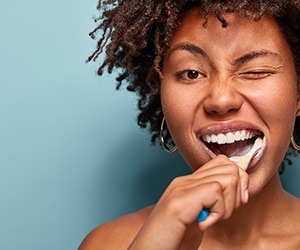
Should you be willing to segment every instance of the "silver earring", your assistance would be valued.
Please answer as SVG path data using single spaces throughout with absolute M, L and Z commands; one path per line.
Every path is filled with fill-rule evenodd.
M 161 124 L 160 132 L 160 136 L 161 144 L 165 151 L 170 152 L 168 153 L 173 153 L 177 151 L 177 148 L 176 144 L 173 148 L 169 148 L 166 143 L 164 139 L 164 128 L 165 118 L 164 116 Z

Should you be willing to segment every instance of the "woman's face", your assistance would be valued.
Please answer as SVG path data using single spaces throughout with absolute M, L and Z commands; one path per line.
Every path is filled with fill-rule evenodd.
M 250 149 L 255 138 L 259 136 L 264 138 L 263 148 L 253 159 L 248 169 L 250 176 L 250 190 L 267 182 L 274 174 L 283 159 L 291 137 L 296 115 L 300 108 L 299 94 L 297 90 L 297 78 L 292 53 L 276 22 L 272 18 L 264 17 L 258 22 L 245 18 L 237 14 L 223 14 L 229 25 L 224 29 L 215 16 L 209 16 L 207 26 L 203 27 L 204 20 L 200 8 L 195 8 L 184 15 L 181 20 L 181 24 L 171 40 L 170 48 L 164 58 L 163 67 L 163 79 L 161 85 L 161 100 L 168 127 L 173 139 L 182 155 L 191 168 L 195 170 L 218 154 L 224 154 L 236 161 Z

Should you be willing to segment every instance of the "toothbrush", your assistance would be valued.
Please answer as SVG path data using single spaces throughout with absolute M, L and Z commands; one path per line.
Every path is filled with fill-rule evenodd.
M 237 165 L 241 168 L 246 171 L 252 158 L 256 155 L 261 148 L 263 143 L 263 142 L 262 138 L 258 137 L 255 141 L 254 145 L 253 146 L 249 152 L 240 159 L 237 163 Z
M 255 141 L 254 145 L 253 146 L 249 152 L 240 159 L 237 163 L 237 165 L 241 168 L 246 171 L 252 158 L 256 155 L 261 148 L 262 146 L 263 141 L 262 138 L 258 137 Z M 197 222 L 202 222 L 207 218 L 209 214 L 209 210 L 207 208 L 203 208 L 197 219 Z

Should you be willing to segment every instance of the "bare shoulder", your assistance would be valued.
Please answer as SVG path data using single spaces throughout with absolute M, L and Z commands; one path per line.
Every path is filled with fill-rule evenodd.
M 96 228 L 88 234 L 81 244 L 78 250 L 112 249 L 127 249 L 132 241 L 135 237 L 144 223 L 148 216 L 151 212 L 153 207 L 148 207 L 134 213 L 123 216 L 117 219 L 104 224 Z

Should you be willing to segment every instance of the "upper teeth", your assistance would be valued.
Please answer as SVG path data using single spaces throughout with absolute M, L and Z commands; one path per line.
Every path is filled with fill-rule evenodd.
M 240 130 L 242 131 L 229 132 L 225 134 L 223 133 L 206 135 L 202 136 L 202 138 L 205 142 L 210 143 L 226 144 L 233 143 L 236 141 L 241 141 L 249 139 L 257 135 L 257 132 L 253 131 L 252 131 Z

